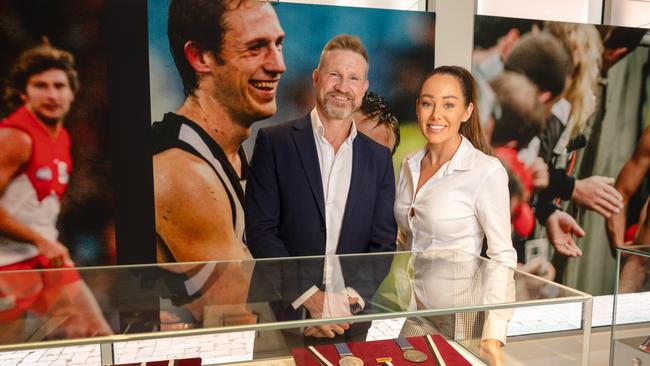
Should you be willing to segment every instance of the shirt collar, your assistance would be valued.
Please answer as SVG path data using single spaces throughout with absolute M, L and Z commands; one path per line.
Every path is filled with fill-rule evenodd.
M 320 138 L 324 138 L 324 126 L 321 121 L 315 106 L 315 108 L 310 112 L 311 125 L 315 135 Z M 351 126 L 350 132 L 348 136 L 344 142 L 344 144 L 351 144 L 357 135 L 357 131 L 355 122 L 353 119 Z
M 566 126 L 568 121 L 571 110 L 571 105 L 566 98 L 562 98 L 554 104 L 551 109 L 551 113 L 557 117 L 564 127 Z
M 456 170 L 470 170 L 473 165 L 473 153 L 475 149 L 472 144 L 468 139 L 461 135 L 461 144 L 444 169 L 444 175 L 450 174 Z M 426 146 L 407 157 L 407 161 L 411 170 L 415 169 L 419 170 L 419 164 L 426 154 Z

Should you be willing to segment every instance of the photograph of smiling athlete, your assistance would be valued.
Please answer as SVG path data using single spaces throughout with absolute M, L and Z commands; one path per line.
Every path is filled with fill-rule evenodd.
M 284 34 L 271 3 L 252 0 L 238 1 L 174 0 L 169 4 L 168 27 L 169 45 L 183 83 L 185 100 L 175 113 L 166 113 L 162 121 L 153 124 L 154 146 L 153 168 L 158 262 L 249 259 L 250 255 L 243 241 L 244 232 L 243 189 L 248 169 L 247 159 L 241 146 L 242 142 L 250 136 L 252 123 L 271 116 L 276 112 L 275 95 L 281 75 L 285 70 L 282 48 Z M 231 277 L 231 283 L 242 283 L 239 271 L 229 270 L 221 277 Z M 248 286 L 241 286 L 244 298 Z
M 510 205 L 507 172 L 496 157 L 491 156 L 491 152 L 483 134 L 476 105 L 477 99 L 476 84 L 472 75 L 466 69 L 456 66 L 442 66 L 433 70 L 422 84 L 416 104 L 416 111 L 419 127 L 427 142 L 422 149 L 406 157 L 402 164 L 394 210 L 394 214 L 399 227 L 398 247 L 402 250 L 423 251 L 437 249 L 459 250 L 480 255 L 484 238 L 487 237 L 489 258 L 510 267 L 516 267 L 516 254 L 510 237 Z M 437 268 L 418 268 L 416 261 L 414 279 L 419 280 L 414 287 L 417 304 L 426 308 L 441 307 L 440 303 L 455 298 L 462 298 L 463 281 L 445 286 Z M 490 365 L 503 365 L 500 346 L 505 343 L 508 318 L 507 311 L 488 312 L 481 340 L 481 351 Z M 500 283 L 490 283 L 490 289 L 507 288 L 506 277 L 499 279 Z M 491 299 L 502 299 L 508 295 L 506 291 L 490 292 Z M 468 279 L 474 275 L 469 272 Z

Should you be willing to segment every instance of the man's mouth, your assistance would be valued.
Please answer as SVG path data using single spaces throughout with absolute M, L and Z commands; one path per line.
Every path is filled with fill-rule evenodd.
M 271 92 L 275 90 L 276 85 L 277 85 L 279 80 L 252 80 L 248 83 L 251 85 L 255 88 L 266 92 Z
M 337 101 L 344 102 L 350 101 L 352 98 L 351 96 L 342 94 L 336 94 L 332 93 L 327 95 Z

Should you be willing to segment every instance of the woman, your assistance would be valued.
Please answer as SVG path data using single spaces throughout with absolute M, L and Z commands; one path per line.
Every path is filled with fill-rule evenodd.
M 498 160 L 490 155 L 490 149 L 483 135 L 476 108 L 476 86 L 472 75 L 465 69 L 455 66 L 442 66 L 433 70 L 422 84 L 416 106 L 419 127 L 427 142 L 424 148 L 408 156 L 402 164 L 394 212 L 400 231 L 398 245 L 400 249 L 421 252 L 434 249 L 447 249 L 480 255 L 484 236 L 488 241 L 487 255 L 493 260 L 510 267 L 516 267 L 516 254 L 510 238 L 510 217 L 507 173 Z M 416 256 L 413 262 L 415 299 L 419 308 L 437 308 L 462 305 L 462 302 L 473 302 L 475 279 L 478 265 L 454 266 L 440 266 L 438 259 L 427 260 L 427 252 Z M 481 348 L 492 364 L 501 364 L 500 346 L 505 342 L 509 311 L 497 311 L 488 313 L 481 338 Z M 510 284 L 512 274 L 503 271 L 491 272 L 483 279 L 489 289 L 481 294 L 485 303 L 511 301 Z

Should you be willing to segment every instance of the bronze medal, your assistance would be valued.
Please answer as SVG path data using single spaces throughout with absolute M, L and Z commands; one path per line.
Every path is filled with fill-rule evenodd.
M 428 358 L 427 354 L 414 348 L 406 338 L 400 338 L 395 339 L 395 341 L 403 352 L 403 358 L 408 361 L 416 363 L 420 363 L 426 361 Z
M 411 362 L 420 363 L 425 361 L 429 358 L 428 357 L 425 353 L 415 349 L 408 349 L 403 352 L 403 358 Z

